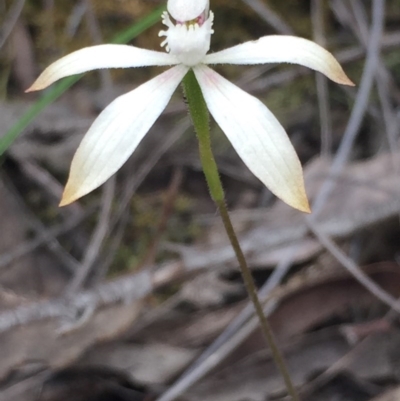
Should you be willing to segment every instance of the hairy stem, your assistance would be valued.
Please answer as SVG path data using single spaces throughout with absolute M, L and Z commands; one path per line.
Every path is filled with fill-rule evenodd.
M 211 146 L 209 126 L 209 118 L 207 107 L 200 88 L 192 69 L 186 76 L 183 81 L 183 86 L 189 109 L 198 139 L 201 163 L 210 192 L 212 198 L 217 206 L 227 234 L 236 256 L 241 272 L 247 292 L 253 304 L 260 323 L 263 334 L 271 350 L 275 362 L 285 382 L 289 394 L 294 401 L 299 401 L 299 397 L 291 379 L 290 375 L 283 357 L 276 343 L 274 336 L 259 299 L 255 283 L 231 221 L 226 204 L 224 192 Z

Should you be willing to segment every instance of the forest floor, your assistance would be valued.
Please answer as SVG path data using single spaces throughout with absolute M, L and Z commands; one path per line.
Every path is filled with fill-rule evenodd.
M 13 132 L 20 134 L 0 159 L 0 401 L 110 401 L 119 400 L 256 401 L 289 399 L 249 304 L 233 252 L 207 190 L 199 161 L 197 144 L 180 90 L 176 92 L 167 108 L 124 167 L 101 188 L 68 207 L 58 207 L 73 155 L 82 137 L 101 110 L 115 98 L 155 76 L 161 68 L 91 72 L 39 112 L 32 112 L 44 96 L 25 92 L 44 67 L 61 56 L 85 46 L 107 42 L 163 5 L 161 0 L 41 0 L 0 0 L 0 140 Z M 295 35 L 315 40 L 334 54 L 356 86 L 352 88 L 339 86 L 303 67 L 293 65 L 221 66 L 216 70 L 265 103 L 285 127 L 304 166 L 307 193 L 315 211 L 308 217 L 277 200 L 246 168 L 214 121 L 211 125 L 213 146 L 234 224 L 274 332 L 302 401 L 400 401 L 400 331 L 399 327 L 400 265 L 400 0 L 327 0 L 210 0 L 215 19 L 212 51 L 271 34 Z M 129 42 L 135 46 L 160 50 L 159 21 Z M 22 122 L 30 114 L 29 125 Z

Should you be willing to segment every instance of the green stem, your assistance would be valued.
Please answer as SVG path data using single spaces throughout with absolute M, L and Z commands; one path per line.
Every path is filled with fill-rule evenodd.
M 276 343 L 274 336 L 259 299 L 255 283 L 232 224 L 225 201 L 225 197 L 217 166 L 212 152 L 210 136 L 208 112 L 206 104 L 199 85 L 192 70 L 184 77 L 183 86 L 189 109 L 199 142 L 199 148 L 201 163 L 210 192 L 212 198 L 217 206 L 223 222 L 226 231 L 237 258 L 246 289 L 257 314 L 263 334 L 271 350 L 275 362 L 285 382 L 288 392 L 294 401 L 299 401 L 299 397 L 291 379 L 290 375 L 283 357 Z

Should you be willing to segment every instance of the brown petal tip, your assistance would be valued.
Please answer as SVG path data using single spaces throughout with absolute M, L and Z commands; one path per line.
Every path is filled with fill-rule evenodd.
M 24 93 L 29 93 L 35 91 L 36 91 L 36 90 L 33 85 L 32 86 L 25 90 Z
M 311 209 L 307 198 L 305 198 L 301 203 L 301 204 L 297 205 L 297 207 L 296 208 L 300 211 L 309 214 L 311 213 Z
M 59 207 L 63 207 L 68 205 L 72 203 L 78 199 L 78 198 L 75 194 L 71 194 L 68 187 L 68 183 L 67 186 L 64 190 L 64 192 L 62 196 L 62 199 L 60 200 Z
M 352 86 L 352 87 L 356 86 L 355 83 L 350 80 L 347 76 L 346 74 L 345 76 L 340 79 L 339 83 L 343 85 Z
M 37 79 L 29 88 L 25 90 L 25 93 L 28 93 L 41 90 L 45 88 L 45 86 L 39 84 Z

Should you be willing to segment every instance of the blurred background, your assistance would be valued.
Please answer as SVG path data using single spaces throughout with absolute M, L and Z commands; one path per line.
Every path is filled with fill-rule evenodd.
M 208 193 L 199 162 L 197 144 L 180 90 L 125 166 L 101 188 L 68 207 L 57 207 L 75 149 L 98 113 L 117 96 L 132 89 L 161 72 L 162 68 L 92 71 L 74 84 L 65 81 L 43 93 L 23 94 L 26 89 L 49 63 L 78 48 L 116 40 L 159 51 L 162 26 L 159 16 L 165 3 L 159 0 L 0 0 L 0 198 L 0 400 L 29 401 L 199 400 L 236 401 L 287 400 L 287 395 L 252 313 L 232 250 Z M 400 0 L 210 0 L 215 19 L 212 52 L 269 34 L 295 35 L 315 40 L 333 53 L 357 87 L 342 87 L 307 69 L 292 65 L 218 66 L 217 71 L 266 103 L 285 127 L 303 163 L 313 213 L 308 217 L 281 203 L 248 171 L 214 121 L 211 125 L 213 145 L 235 227 L 252 270 L 273 329 L 303 400 L 400 401 L 400 337 L 397 299 L 400 295 L 400 152 Z

